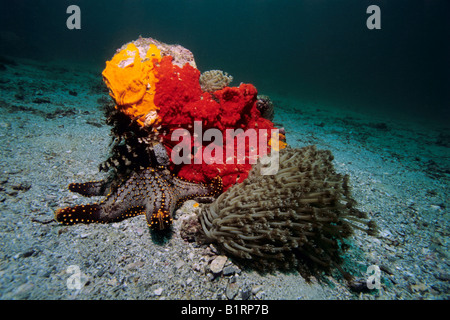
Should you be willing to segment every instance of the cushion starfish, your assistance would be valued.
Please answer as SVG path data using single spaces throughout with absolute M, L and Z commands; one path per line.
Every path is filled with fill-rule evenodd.
M 172 222 L 172 213 L 181 203 L 189 199 L 216 197 L 222 192 L 222 182 L 220 177 L 216 177 L 208 184 L 199 184 L 176 177 L 162 166 L 157 168 L 149 168 L 133 172 L 126 182 L 118 187 L 114 193 L 108 194 L 102 202 L 88 205 L 80 205 L 57 210 L 55 214 L 56 220 L 65 224 L 88 223 L 104 223 L 116 221 L 145 213 L 149 227 L 161 230 L 168 228 Z M 89 182 L 85 183 L 73 183 L 69 185 L 69 189 L 84 195 L 101 195 L 105 189 L 103 182 Z

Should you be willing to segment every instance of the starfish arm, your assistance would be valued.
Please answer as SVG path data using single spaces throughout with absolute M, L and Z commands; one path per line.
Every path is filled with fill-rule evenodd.
M 69 225 L 80 223 L 104 223 L 117 221 L 134 216 L 139 215 L 144 213 L 144 207 L 136 207 L 130 208 L 124 211 L 115 211 L 120 213 L 114 216 L 105 214 L 104 209 L 101 205 L 96 203 L 97 204 L 82 205 L 60 209 L 56 211 L 55 216 L 56 220 L 64 224 Z

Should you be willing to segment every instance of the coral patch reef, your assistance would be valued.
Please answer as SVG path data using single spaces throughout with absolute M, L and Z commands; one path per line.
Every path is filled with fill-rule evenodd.
M 300 149 L 287 148 L 280 151 L 280 169 L 275 175 L 260 175 L 262 162 L 254 166 L 248 177 L 243 183 L 235 185 L 217 198 L 212 204 L 204 206 L 199 217 L 198 238 L 218 245 L 221 250 L 247 265 L 264 270 L 279 268 L 289 269 L 296 268 L 306 277 L 319 271 L 328 271 L 342 262 L 341 255 L 345 247 L 343 240 L 349 237 L 355 227 L 372 234 L 375 232 L 375 223 L 366 219 L 366 215 L 355 208 L 347 182 L 348 177 L 336 173 L 332 164 L 333 157 L 328 150 L 317 150 L 314 145 Z
M 199 79 L 200 84 L 201 88 L 204 92 L 212 92 L 223 89 L 229 85 L 233 81 L 233 77 L 227 73 L 220 70 L 209 70 L 211 71 L 206 71 L 202 73 Z

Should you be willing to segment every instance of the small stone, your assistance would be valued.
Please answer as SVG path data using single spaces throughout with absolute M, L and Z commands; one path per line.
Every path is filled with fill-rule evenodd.
M 255 295 L 263 289 L 263 285 L 258 285 L 256 286 L 251 289 L 251 293 L 254 295 Z
M 102 267 L 104 268 L 99 269 L 96 274 L 97 277 L 102 277 L 105 272 L 106 272 L 106 268 Z
M 18 191 L 16 190 L 8 189 L 6 192 L 7 195 L 14 197 L 18 195 Z
M 193 270 L 198 272 L 202 271 L 202 268 L 200 264 L 198 263 L 194 263 L 192 266 L 192 268 Z
M 37 255 L 39 251 L 33 248 L 30 248 L 30 249 L 23 252 L 18 256 L 21 258 L 25 258 L 35 255 Z
M 186 281 L 186 285 L 188 285 L 193 282 L 193 279 L 192 278 L 188 278 Z
M 224 268 L 223 269 L 223 275 L 226 276 L 230 276 L 236 274 L 234 273 L 238 273 L 238 270 L 234 267 L 236 266 L 231 265 L 229 266 L 228 266 Z
M 143 261 L 139 261 L 137 262 L 131 263 L 126 266 L 125 269 L 130 271 L 134 271 L 137 270 L 142 267 L 145 263 Z
M 112 265 L 114 266 L 111 266 L 108 270 L 108 271 L 111 275 L 115 273 L 117 269 L 116 270 L 116 266 Z
M 370 290 L 367 286 L 367 281 L 364 279 L 353 279 L 348 285 L 350 289 L 354 292 L 358 293 L 363 292 L 370 292 Z
M 92 233 L 83 233 L 78 236 L 82 239 L 88 238 L 91 234 Z
M 156 296 L 160 296 L 162 294 L 163 290 L 163 288 L 159 287 L 159 288 L 153 291 L 153 292 Z
M 220 256 L 218 256 L 211 262 L 210 267 L 211 272 L 215 273 L 213 274 L 217 274 L 221 273 L 227 260 L 227 257 L 222 255 Z
M 212 244 L 210 244 L 208 248 L 209 248 L 212 253 L 217 254 L 219 253 L 215 246 Z
M 448 273 L 440 273 L 435 276 L 438 280 L 445 281 L 450 281 L 450 274 Z
M 117 286 L 118 282 L 118 281 L 115 277 L 113 278 L 107 282 L 108 285 L 113 286 Z

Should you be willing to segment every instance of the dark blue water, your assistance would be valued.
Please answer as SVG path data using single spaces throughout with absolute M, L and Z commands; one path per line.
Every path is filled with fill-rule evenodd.
M 236 83 L 247 82 L 255 84 L 260 92 L 271 92 L 294 97 L 306 102 L 321 103 L 412 114 L 418 117 L 431 117 L 443 121 L 449 121 L 450 94 L 450 1 L 446 0 L 367 0 L 233 0 L 223 1 L 201 0 L 172 0 L 88 1 L 0 0 L 0 54 L 48 61 L 63 60 L 90 64 L 95 72 L 104 68 L 104 62 L 113 56 L 115 49 L 139 36 L 152 37 L 167 43 L 178 43 L 193 51 L 199 70 L 221 69 L 233 75 Z M 81 30 L 67 30 L 66 25 L 66 8 L 73 3 L 81 8 Z M 381 30 L 370 30 L 366 27 L 367 7 L 374 4 L 381 8 Z

